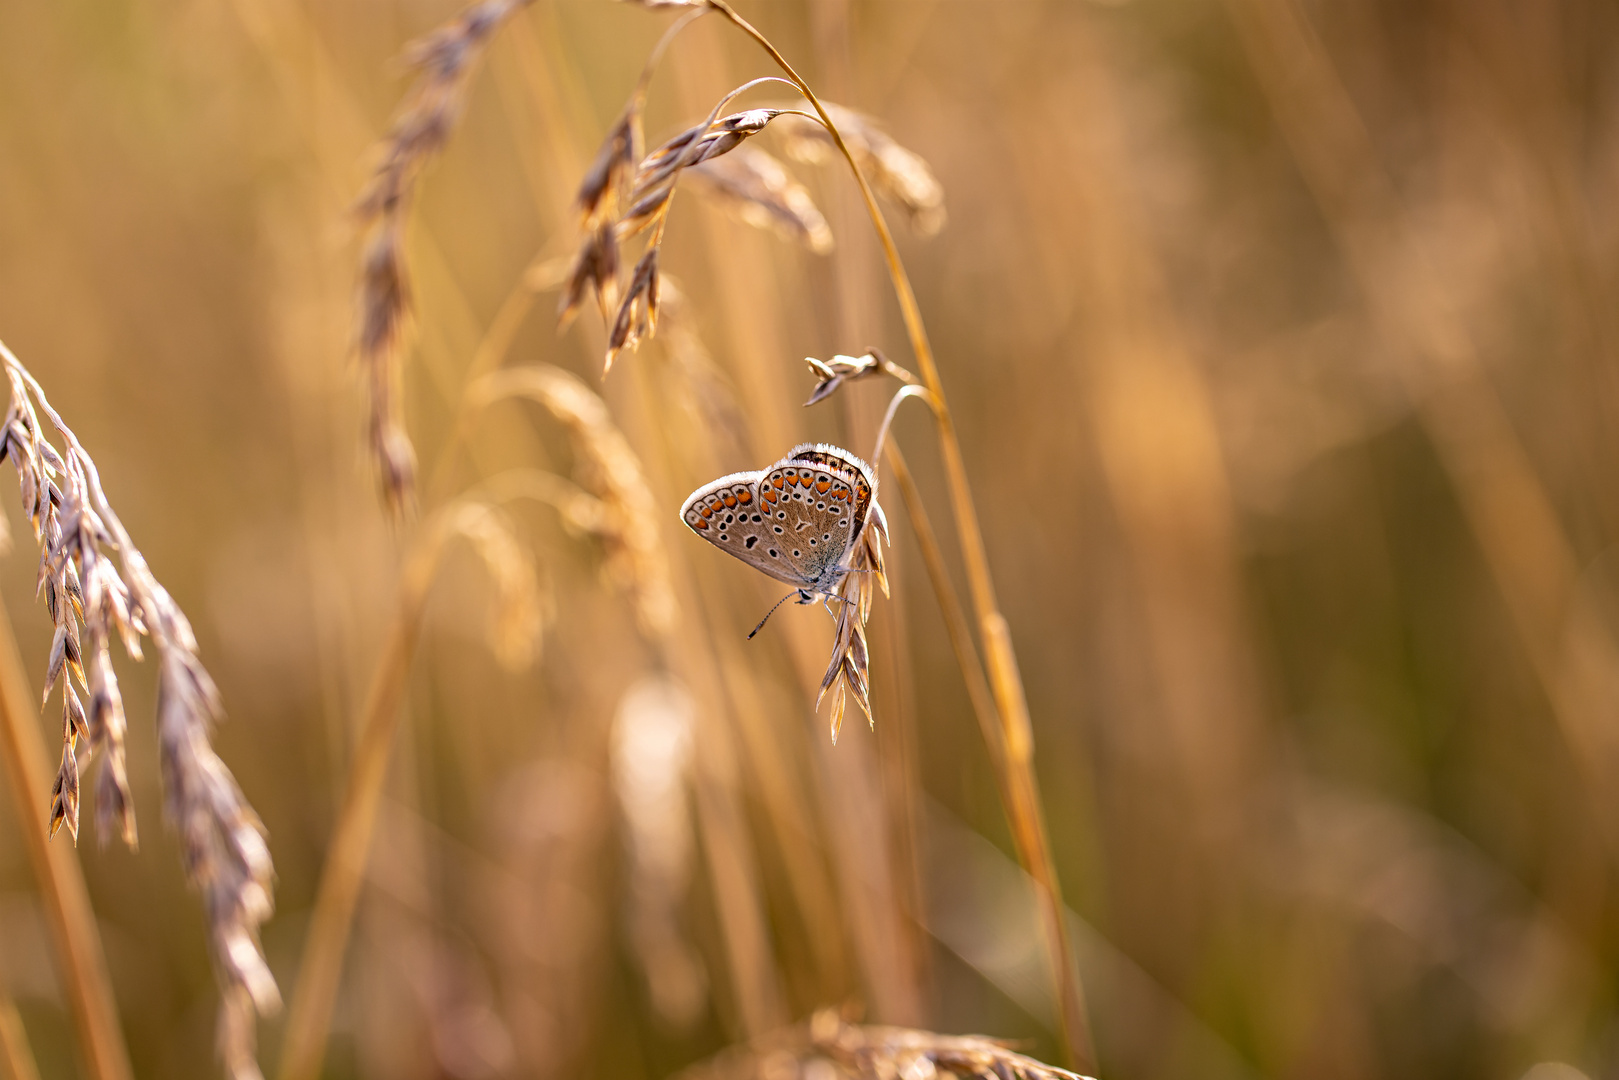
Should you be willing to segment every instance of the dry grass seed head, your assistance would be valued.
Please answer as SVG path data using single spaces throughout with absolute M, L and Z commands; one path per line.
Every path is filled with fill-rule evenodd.
M 523 397 L 541 404 L 567 428 L 582 468 L 584 486 L 601 501 L 602 516 L 597 532 L 607 548 L 606 570 L 615 583 L 632 591 L 639 626 L 648 634 L 658 638 L 671 631 L 676 613 L 671 573 L 658 526 L 653 497 L 639 459 L 615 424 L 601 398 L 576 377 L 555 367 L 540 365 L 498 372 L 481 380 L 469 393 L 469 402 L 480 407 L 506 398 Z
M 415 184 L 426 161 L 445 145 L 458 117 L 471 70 L 497 28 L 527 0 L 484 0 L 407 47 L 404 60 L 418 75 L 396 115 L 376 168 L 356 204 L 359 219 L 372 225 L 361 262 L 356 349 L 366 375 L 369 398 L 368 441 L 386 505 L 397 516 L 408 511 L 415 495 L 416 454 L 401 418 L 399 402 L 400 365 L 411 306 L 408 272 L 404 247 L 404 226 Z
M 813 357 L 804 358 L 812 373 L 817 379 L 817 384 L 809 399 L 804 403 L 806 407 L 817 404 L 829 397 L 847 383 L 870 377 L 884 371 L 884 364 L 880 353 L 874 349 L 859 357 L 836 355 L 829 361 L 822 361 Z
M 608 372 L 619 353 L 626 349 L 635 350 L 643 339 L 651 338 L 656 329 L 660 296 L 658 263 L 660 250 L 657 246 L 650 246 L 637 263 L 610 331 L 604 363 L 603 375 Z
M 434 577 L 441 557 L 450 540 L 458 537 L 464 539 L 481 559 L 493 583 L 497 608 L 490 625 L 490 646 L 495 656 L 507 669 L 518 670 L 533 662 L 538 654 L 543 623 L 542 595 L 532 556 L 517 539 L 516 531 L 505 514 L 481 500 L 461 499 L 440 510 L 432 519 L 427 542 L 422 545 L 409 573 L 410 588 L 422 596 Z
M 558 308 L 559 329 L 565 328 L 572 320 L 588 291 L 594 294 L 604 321 L 610 318 L 618 303 L 618 277 L 620 265 L 620 252 L 615 225 L 609 221 L 600 224 L 587 234 L 568 270 Z
M 65 824 L 76 839 L 80 796 L 76 743 L 84 739 L 103 761 L 97 782 L 98 824 L 103 840 L 116 830 L 129 845 L 135 842 L 135 825 L 124 760 L 124 709 L 110 657 L 110 639 L 116 630 L 133 659 L 141 658 L 140 636 L 151 637 L 160 663 L 157 723 L 166 813 L 181 838 L 182 861 L 188 881 L 202 895 L 221 998 L 220 1055 L 233 1077 L 248 1080 L 260 1076 L 254 1058 L 254 1014 L 275 1011 L 281 999 L 258 942 L 258 928 L 271 912 L 272 867 L 261 824 L 210 743 L 212 725 L 222 712 L 217 691 L 198 657 L 195 637 L 182 611 L 152 573 L 105 496 L 94 462 L 18 359 L 0 343 L 11 389 L 0 454 L 16 466 L 23 503 L 41 546 L 39 586 L 53 624 L 52 648 L 47 661 L 46 695 L 60 682 L 64 694 L 63 758 L 53 790 L 51 831 Z M 43 412 L 63 446 L 61 453 L 45 438 L 38 416 Z M 88 708 L 81 703 L 74 685 L 88 693 Z
M 952 1036 L 914 1029 L 857 1025 L 844 1022 L 832 1009 L 816 1012 L 809 1024 L 809 1045 L 852 1074 L 870 1080 L 930 1080 L 940 1070 L 968 1080 L 1083 1080 L 1078 1075 L 1015 1052 L 998 1040 L 976 1035 Z
M 807 1021 L 726 1050 L 681 1074 L 682 1080 L 908 1080 L 935 1080 L 939 1073 L 949 1073 L 966 1080 L 1086 1080 L 1079 1075 L 1015 1052 L 1000 1040 L 978 1035 L 953 1036 L 917 1029 L 856 1025 L 845 1020 L 832 1009 L 821 1009 Z
M 865 525 L 850 554 L 850 570 L 839 582 L 833 594 L 841 601 L 837 604 L 834 643 L 829 664 L 820 686 L 816 703 L 817 709 L 829 689 L 833 690 L 830 721 L 831 740 L 835 743 L 840 732 L 848 697 L 852 696 L 871 725 L 875 722 L 870 705 L 869 676 L 870 659 L 865 627 L 870 615 L 875 587 L 880 586 L 886 598 L 888 590 L 883 564 L 882 545 L 887 539 L 886 519 L 874 493 Z
M 627 106 L 603 142 L 594 160 L 582 180 L 576 196 L 575 207 L 584 228 L 593 229 L 614 217 L 620 199 L 625 195 L 628 183 L 642 154 L 641 97 L 638 93 Z
M 705 195 L 748 224 L 774 232 L 786 239 L 796 241 L 817 254 L 828 254 L 835 245 L 827 222 L 802 184 L 792 177 L 781 163 L 765 151 L 750 146 L 726 157 L 706 161 L 692 168 L 689 175 Z
M 827 114 L 842 135 L 853 157 L 876 191 L 902 209 L 917 232 L 927 237 L 936 234 L 946 222 L 943 189 L 924 158 L 899 144 L 885 132 L 874 118 L 852 109 L 823 101 Z M 787 154 L 796 160 L 815 164 L 829 159 L 836 149 L 830 135 L 818 121 L 794 114 L 783 125 Z

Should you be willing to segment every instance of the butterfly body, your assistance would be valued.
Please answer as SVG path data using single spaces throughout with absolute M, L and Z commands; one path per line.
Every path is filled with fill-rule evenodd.
M 766 574 L 798 588 L 803 604 L 832 594 L 839 581 L 850 572 L 849 557 L 876 508 L 876 476 L 869 464 L 831 444 L 801 444 L 765 470 L 730 474 L 693 491 L 681 508 L 681 518 L 695 534 Z

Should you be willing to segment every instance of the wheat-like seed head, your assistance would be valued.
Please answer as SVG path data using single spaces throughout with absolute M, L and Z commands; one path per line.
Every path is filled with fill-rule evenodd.
M 705 161 L 691 168 L 689 175 L 703 194 L 748 224 L 773 231 L 784 238 L 798 242 L 817 254 L 827 254 L 834 248 L 834 240 L 829 226 L 807 191 L 776 158 L 756 147 L 747 146 L 730 155 Z
M 608 574 L 619 584 L 628 587 L 634 597 L 638 622 L 643 630 L 656 638 L 668 634 L 674 623 L 676 608 L 671 573 L 658 526 L 653 497 L 639 459 L 614 423 L 603 400 L 579 379 L 557 368 L 541 365 L 499 372 L 484 378 L 468 392 L 469 403 L 478 408 L 508 397 L 525 397 L 542 405 L 568 429 L 582 467 L 584 485 L 601 503 L 601 519 L 596 531 L 606 546 Z
M 412 305 L 404 241 L 405 221 L 422 167 L 446 144 L 457 120 L 472 69 L 500 25 L 532 0 L 484 0 L 407 47 L 404 59 L 419 74 L 397 114 L 374 171 L 357 202 L 356 213 L 370 228 L 362 257 L 358 295 L 356 352 L 366 376 L 369 399 L 368 440 L 385 502 L 396 515 L 403 514 L 414 501 L 416 454 L 403 422 L 399 398 L 400 368 Z
M 766 1035 L 742 1046 L 734 1047 L 680 1074 L 683 1080 L 936 1080 L 940 1073 L 948 1073 L 965 1080 L 1088 1080 L 1079 1075 L 1013 1051 L 1005 1042 L 980 1035 L 951 1036 L 918 1029 L 860 1025 L 848 1022 L 832 1009 L 820 1009 L 806 1022 Z
M 481 558 L 494 586 L 497 610 L 488 630 L 493 654 L 508 669 L 519 670 L 534 662 L 539 652 L 542 630 L 542 593 L 531 555 L 525 550 L 505 513 L 479 500 L 459 500 L 442 510 L 431 519 L 431 536 L 422 549 L 434 553 L 428 560 L 429 570 L 448 541 L 456 536 L 464 539 Z
M 859 111 L 822 100 L 822 105 L 875 191 L 904 210 L 913 227 L 924 236 L 935 235 L 946 222 L 943 189 L 924 158 L 896 142 L 875 119 Z M 825 162 L 835 151 L 835 145 L 825 127 L 818 121 L 795 113 L 785 118 L 782 124 L 788 156 L 807 163 Z
M 722 156 L 765 127 L 784 111 L 777 109 L 752 109 L 720 118 L 720 112 L 739 95 L 761 83 L 783 81 L 772 77 L 746 82 L 723 97 L 702 124 L 692 126 L 668 141 L 639 163 L 628 197 L 632 205 L 616 223 L 615 242 L 651 228 L 651 237 L 635 267 L 611 325 L 604 363 L 604 376 L 620 352 L 634 348 L 655 333 L 659 303 L 658 274 L 663 228 L 680 175 L 690 166 Z M 588 237 L 575 260 L 575 268 L 562 301 L 562 315 L 568 315 L 587 285 L 594 285 L 602 295 L 602 278 L 586 268 L 595 266 L 600 257 L 590 249 L 599 242 Z M 598 157 L 598 162 L 617 146 L 612 135 Z M 595 191 L 595 166 L 582 191 Z
M 11 387 L 0 453 L 16 467 L 24 509 L 41 547 L 39 589 L 54 627 L 45 680 L 46 701 L 59 683 L 63 694 L 63 757 L 53 789 L 50 826 L 53 835 L 64 824 L 77 839 L 80 789 L 76 746 L 82 741 L 103 758 L 96 784 L 98 832 L 103 840 L 115 832 L 133 847 L 137 832 L 125 764 L 125 715 L 108 643 L 116 631 L 130 656 L 140 660 L 143 635 L 154 643 L 160 667 L 157 724 L 167 817 L 179 835 L 187 880 L 202 894 L 222 999 L 219 1032 L 220 1055 L 232 1077 L 247 1080 L 260 1076 L 254 1057 L 254 1016 L 279 1009 L 280 997 L 258 942 L 259 925 L 270 916 L 273 870 L 261 823 L 211 744 L 211 728 L 222 712 L 217 690 L 198 657 L 196 640 L 182 611 L 155 578 L 105 496 L 94 461 L 18 359 L 0 343 L 0 353 Z M 44 434 L 39 415 L 45 415 L 62 446 L 60 453 Z M 88 694 L 88 708 L 80 701 L 75 685 Z

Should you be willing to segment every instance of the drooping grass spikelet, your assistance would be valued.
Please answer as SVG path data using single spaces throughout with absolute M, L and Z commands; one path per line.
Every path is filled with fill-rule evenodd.
M 659 305 L 659 284 L 658 261 L 660 248 L 654 244 L 648 248 L 637 263 L 609 333 L 603 374 L 609 371 L 618 354 L 626 349 L 635 349 L 644 338 L 648 338 L 655 332 Z
M 1085 1080 L 1077 1074 L 1013 1051 L 1003 1041 L 980 1035 L 948 1035 L 917 1029 L 848 1023 L 832 1009 L 821 1009 L 805 1022 L 730 1049 L 681 1073 L 681 1080 L 934 1080 L 943 1072 L 965 1080 Z
M 840 732 L 848 696 L 852 696 L 868 720 L 868 724 L 875 724 L 870 704 L 869 666 L 870 660 L 865 627 L 869 618 L 875 587 L 879 585 L 886 597 L 888 590 L 883 564 L 882 546 L 888 539 L 886 519 L 874 490 L 865 525 L 849 557 L 850 572 L 841 579 L 834 594 L 843 601 L 837 605 L 834 641 L 830 662 L 819 689 L 816 704 L 817 709 L 830 688 L 833 692 L 830 722 L 831 739 L 835 743 Z
M 258 927 L 270 915 L 273 869 L 260 822 L 211 744 L 211 726 L 222 713 L 217 691 L 198 657 L 196 640 L 183 613 L 153 575 L 105 496 L 94 461 L 18 359 L 0 343 L 11 392 L 0 454 L 16 467 L 25 508 L 41 544 L 40 589 L 55 628 L 46 674 L 46 697 L 60 681 L 64 694 L 63 757 L 53 793 L 51 829 L 65 825 L 78 836 L 79 780 L 75 745 L 83 739 L 103 761 L 96 785 L 98 831 L 103 839 L 115 831 L 132 847 L 136 840 L 135 821 L 124 761 L 124 710 L 108 647 L 115 630 L 132 658 L 141 659 L 140 637 L 150 637 L 160 664 L 157 721 L 167 816 L 180 835 L 187 879 L 201 894 L 208 921 L 211 951 L 222 994 L 219 1052 L 232 1078 L 256 1078 L 253 1017 L 279 1008 L 279 994 L 258 942 Z M 43 433 L 39 415 L 44 414 L 63 447 L 59 453 Z M 89 695 L 87 709 L 76 695 L 75 683 Z
M 842 135 L 853 156 L 876 192 L 902 209 L 917 232 L 926 237 L 936 234 L 946 223 L 943 188 L 924 158 L 893 140 L 874 118 L 862 112 L 822 100 L 821 104 Z M 792 114 L 782 122 L 788 156 L 807 163 L 828 161 L 837 151 L 826 128 L 816 120 Z
M 849 1074 L 871 1080 L 930 1080 L 941 1071 L 965 1080 L 1082 1080 L 1077 1074 L 1013 1051 L 1002 1041 L 978 1035 L 954 1036 L 907 1028 L 847 1024 L 833 1010 L 821 1010 L 809 1022 L 810 1046 Z
M 606 221 L 592 229 L 581 244 L 568 271 L 558 306 L 558 328 L 563 329 L 573 320 L 588 291 L 595 296 L 604 321 L 612 316 L 618 305 L 618 278 L 620 259 L 617 231 L 612 221 Z
M 704 122 L 690 127 L 665 143 L 639 163 L 629 195 L 630 207 L 617 222 L 615 239 L 621 240 L 650 229 L 650 236 L 633 272 L 610 328 L 604 363 L 604 376 L 622 350 L 635 348 L 656 331 L 658 301 L 658 263 L 663 230 L 679 178 L 689 166 L 723 156 L 766 127 L 774 119 L 784 113 L 779 109 L 752 109 L 720 118 L 720 113 L 733 99 L 760 83 L 782 81 L 773 77 L 746 82 L 721 98 Z M 585 286 L 582 270 L 589 254 L 581 249 L 569 287 L 582 293 Z M 562 305 L 566 312 L 570 297 L 565 294 Z
M 785 111 L 780 109 L 751 109 L 693 126 L 676 135 L 650 154 L 639 164 L 630 195 L 632 205 L 623 222 L 626 232 L 632 234 L 654 221 L 672 193 L 674 185 L 682 170 L 721 157 L 735 149 L 748 139 L 764 130 L 769 123 Z
M 803 185 L 796 180 L 776 158 L 756 147 L 749 146 L 727 156 L 708 160 L 691 168 L 690 175 L 700 192 L 748 224 L 775 232 L 785 238 L 802 244 L 816 254 L 828 254 L 834 247 L 833 235 L 824 217 Z
M 356 349 L 367 379 L 369 398 L 368 439 L 385 501 L 396 515 L 406 511 L 414 497 L 416 463 L 414 449 L 403 423 L 399 396 L 400 368 L 411 304 L 408 267 L 405 252 L 405 225 L 415 185 L 426 162 L 446 144 L 456 122 L 472 69 L 499 25 L 531 0 L 484 0 L 406 48 L 406 61 L 419 75 L 398 112 L 378 164 L 359 199 L 356 210 L 362 222 L 371 225 L 361 264 Z
M 606 546 L 608 573 L 614 581 L 632 591 L 639 626 L 653 638 L 666 634 L 674 623 L 676 604 L 669 561 L 662 545 L 653 498 L 641 464 L 600 397 L 576 377 L 555 367 L 541 365 L 510 369 L 487 376 L 468 391 L 468 401 L 479 408 L 507 398 L 522 397 L 539 403 L 567 428 L 575 448 L 584 486 L 601 502 L 601 512 L 593 530 Z

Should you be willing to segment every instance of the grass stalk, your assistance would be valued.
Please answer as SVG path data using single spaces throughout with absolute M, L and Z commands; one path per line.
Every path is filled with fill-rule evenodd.
M 422 534 L 401 577 L 398 604 L 376 665 L 362 713 L 360 736 L 352 759 L 343 805 L 334 828 L 288 1014 L 278 1075 L 281 1080 L 312 1080 L 320 1073 L 343 964 L 376 820 L 390 754 L 398 727 L 403 699 L 428 591 L 449 541 L 469 528 L 468 515 L 486 512 L 483 506 L 462 502 L 445 508 Z
M 0 994 L 0 1062 L 4 1063 L 8 1080 L 39 1080 L 39 1072 L 27 1038 L 26 1031 L 13 999 L 9 996 Z
M 1615 695 L 1611 672 L 1619 667 L 1619 646 L 1580 591 L 1581 559 L 1489 373 L 1471 332 L 1435 283 L 1437 274 L 1411 228 L 1393 180 L 1385 173 L 1358 110 L 1320 39 L 1294 0 L 1226 0 L 1229 11 L 1288 143 L 1381 328 L 1411 351 L 1411 362 L 1401 368 L 1421 420 L 1476 536 L 1525 653 L 1583 774 L 1611 853 L 1619 851 L 1619 828 L 1614 814 L 1619 742 L 1612 723 Z M 1418 275 L 1389 274 L 1389 267 L 1418 269 Z M 1429 287 L 1412 290 L 1413 280 Z
M 53 774 L 40 732 L 37 699 L 29 686 L 9 619 L 0 610 L 0 753 L 26 851 L 40 890 L 65 991 L 87 1074 L 95 1080 L 131 1080 L 132 1074 L 102 947 L 82 872 L 72 846 L 50 843 L 41 817 L 52 801 L 44 778 Z
M 843 137 L 818 97 L 764 34 L 735 12 L 725 0 L 709 0 L 711 6 L 760 45 L 813 107 L 854 176 L 880 244 L 922 381 L 934 398 L 939 443 L 966 574 L 986 658 L 989 684 L 997 706 L 1004 756 L 1000 764 L 1008 799 L 1006 806 L 1022 863 L 1039 886 L 1049 959 L 1057 991 L 1061 1035 L 1068 1060 L 1085 1070 L 1092 1066 L 1094 1058 L 1082 988 L 1069 945 L 1058 880 L 1052 862 L 1032 759 L 1032 725 L 1007 622 L 999 609 L 958 439 L 917 300 L 890 230 L 871 189 Z

